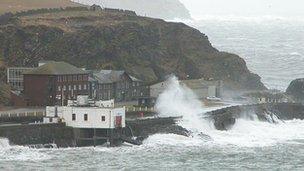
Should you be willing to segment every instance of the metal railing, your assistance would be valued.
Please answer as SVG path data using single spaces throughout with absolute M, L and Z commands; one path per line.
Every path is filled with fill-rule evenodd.
M 129 107 L 126 107 L 126 112 L 155 112 L 154 107 L 138 107 L 133 106 Z
M 0 118 L 15 117 L 41 117 L 45 116 L 45 111 L 44 111 L 38 110 L 40 111 L 36 111 L 20 112 L 9 112 L 11 111 L 0 112 Z

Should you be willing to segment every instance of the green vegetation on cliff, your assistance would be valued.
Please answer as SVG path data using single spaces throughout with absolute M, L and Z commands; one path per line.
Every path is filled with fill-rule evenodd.
M 206 35 L 184 24 L 180 23 L 165 22 L 163 20 L 140 17 L 128 12 L 120 11 L 63 10 L 58 12 L 49 12 L 37 14 L 21 15 L 12 17 L 9 22 L 0 26 L 0 57 L 2 57 L 6 65 L 13 66 L 32 66 L 41 59 L 50 60 L 66 61 L 80 67 L 86 67 L 90 69 L 123 69 L 139 78 L 149 82 L 153 82 L 164 79 L 166 75 L 174 73 L 181 78 L 199 78 L 203 77 L 224 80 L 226 85 L 230 88 L 237 89 L 264 89 L 259 76 L 250 72 L 247 67 L 245 61 L 236 55 L 219 51 L 212 47 Z
M 29 10 L 44 8 L 53 8 L 68 7 L 85 6 L 78 3 L 73 2 L 69 0 L 1 0 L 0 3 L 1 3 L 0 8 L 0 13 L 13 12 Z

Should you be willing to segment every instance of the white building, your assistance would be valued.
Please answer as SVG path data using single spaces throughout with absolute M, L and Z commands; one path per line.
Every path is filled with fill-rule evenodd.
M 196 95 L 199 99 L 205 99 L 209 97 L 216 98 L 214 97 L 221 98 L 222 94 L 222 89 L 223 85 L 222 81 L 210 81 L 202 79 L 195 79 L 193 80 L 179 80 L 180 84 L 183 85 L 184 85 L 191 89 Z M 157 98 L 168 86 L 169 82 L 167 81 L 163 81 L 165 82 L 161 82 L 151 85 L 150 88 L 150 96 L 153 97 Z
M 46 107 L 46 116 L 44 119 L 44 123 L 53 123 L 64 122 L 67 126 L 75 128 L 87 128 L 104 129 L 125 128 L 125 108 L 114 108 L 114 100 L 106 101 L 96 101 L 98 102 L 87 101 L 81 97 L 77 99 L 77 103 L 73 102 L 69 102 L 69 106 L 60 106 L 49 107 L 51 106 Z

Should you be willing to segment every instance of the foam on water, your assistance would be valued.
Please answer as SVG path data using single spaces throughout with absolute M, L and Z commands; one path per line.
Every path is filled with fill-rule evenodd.
M 207 107 L 203 106 L 191 90 L 184 85 L 180 85 L 176 77 L 168 79 L 168 85 L 166 89 L 159 97 L 156 104 L 156 108 L 160 116 L 182 116 L 183 118 L 179 125 L 193 132 L 193 137 L 181 137 L 183 136 L 168 134 L 170 135 L 155 135 L 149 138 L 145 143 L 152 144 L 150 143 L 173 145 L 196 145 L 206 143 L 206 139 L 200 137 L 199 133 L 204 133 L 211 137 L 212 140 L 207 142 L 208 144 L 221 145 L 231 145 L 245 147 L 250 147 L 271 146 L 280 143 L 302 143 L 298 140 L 304 140 L 304 121 L 300 120 L 294 120 L 285 122 L 277 120 L 278 124 L 258 121 L 257 117 L 251 117 L 245 116 L 240 119 L 238 119 L 232 129 L 227 131 L 219 131 L 214 128 L 211 122 L 204 119 L 204 112 L 209 110 Z
M 31 149 L 27 147 L 17 146 L 12 146 L 9 144 L 9 140 L 5 138 L 0 138 L 0 161 L 33 161 L 46 160 L 50 158 L 48 155 L 44 153 L 39 150 L 35 149 Z

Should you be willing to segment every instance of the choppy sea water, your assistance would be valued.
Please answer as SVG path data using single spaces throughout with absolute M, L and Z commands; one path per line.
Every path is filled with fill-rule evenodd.
M 304 42 L 304 22 L 303 18 L 294 18 L 272 17 L 268 16 L 260 17 L 224 17 L 206 16 L 197 21 L 186 22 L 195 27 L 207 35 L 214 46 L 220 50 L 234 53 L 245 59 L 250 70 L 255 73 L 261 76 L 264 83 L 268 88 L 281 90 L 285 91 L 289 84 L 294 79 L 304 77 L 304 50 L 303 46 Z
M 2 143 L 0 150 L 0 169 L 3 170 L 99 170 L 223 170 L 300 170 L 304 169 L 304 140 L 303 121 L 290 121 L 290 123 L 274 126 L 269 124 L 241 123 L 233 130 L 229 132 L 223 132 L 217 131 L 209 133 L 215 140 L 207 141 L 198 137 L 186 137 L 170 134 L 160 134 L 154 135 L 147 139 L 142 146 L 128 146 L 112 148 L 102 147 L 68 148 L 70 149 L 30 149 L 26 147 L 9 146 Z M 254 127 L 260 127 L 254 131 L 248 131 Z M 284 130 L 291 125 L 296 125 L 289 129 Z M 243 124 L 249 124 L 249 127 L 243 127 Z M 296 127 L 298 130 L 291 130 Z

